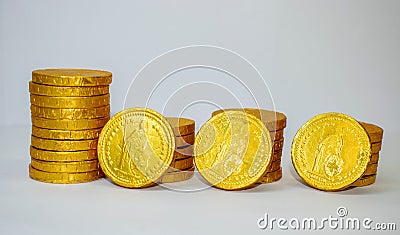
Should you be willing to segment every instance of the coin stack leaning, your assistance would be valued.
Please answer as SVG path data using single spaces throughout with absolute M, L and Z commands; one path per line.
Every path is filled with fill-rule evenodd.
M 110 118 L 110 101 L 109 86 L 112 81 L 112 73 L 105 71 L 78 69 L 45 69 L 32 71 L 32 79 L 29 83 L 30 98 L 31 106 L 32 132 L 30 149 L 31 161 L 29 168 L 29 174 L 32 179 L 49 183 L 67 184 L 89 182 L 103 177 L 97 157 L 97 141 L 103 127 Z
M 366 131 L 370 139 L 371 143 L 371 157 L 366 169 L 362 176 L 350 186 L 354 187 L 358 187 L 370 185 L 374 183 L 376 179 L 378 166 L 379 154 L 379 153 L 381 149 L 383 137 L 383 129 L 373 124 L 363 122 L 359 122 L 361 125 Z
M 282 177 L 282 170 L 281 163 L 282 151 L 284 143 L 284 128 L 286 127 L 287 117 L 282 113 L 268 110 L 251 108 L 234 108 L 230 109 L 218 110 L 212 113 L 212 117 L 213 116 L 224 111 L 233 110 L 241 110 L 245 112 L 253 115 L 259 118 L 265 125 L 270 133 L 271 139 L 273 142 L 271 161 L 267 168 L 266 172 L 264 174 L 257 183 L 260 184 L 271 183 L 280 180 Z
M 292 161 L 295 169 L 301 178 L 310 186 L 325 191 L 338 191 L 356 187 L 369 185 L 375 182 L 377 171 L 379 156 L 383 135 L 383 131 L 380 127 L 370 124 L 359 122 L 348 115 L 339 113 L 324 113 L 316 116 L 307 121 L 298 131 L 295 136 L 292 145 Z
M 169 169 L 167 171 L 158 181 L 158 183 L 169 183 L 182 181 L 187 180 L 193 177 L 194 173 L 193 152 L 193 146 L 195 138 L 195 121 L 190 119 L 184 118 L 166 117 L 167 120 L 170 124 L 174 133 L 175 137 L 175 150 L 172 162 Z

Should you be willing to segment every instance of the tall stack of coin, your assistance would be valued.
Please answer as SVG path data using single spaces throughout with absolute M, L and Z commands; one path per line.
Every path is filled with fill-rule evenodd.
M 169 170 L 157 181 L 160 183 L 169 183 L 187 180 L 193 177 L 194 173 L 193 152 L 193 146 L 195 138 L 195 124 L 194 120 L 183 118 L 167 117 L 166 119 L 170 124 L 173 130 L 175 137 L 175 144 L 176 148 L 174 154 L 174 156 Z
M 103 127 L 110 118 L 110 101 L 109 86 L 112 81 L 112 73 L 105 71 L 78 69 L 45 69 L 32 71 L 32 79 L 29 83 L 30 99 L 31 103 L 32 133 L 30 150 L 31 160 L 29 171 L 31 178 L 43 182 L 65 184 L 87 182 L 95 180 L 103 176 L 97 157 L 97 141 Z
M 379 154 L 379 153 L 381 149 L 383 136 L 383 129 L 378 126 L 368 123 L 363 122 L 359 122 L 364 128 L 366 131 L 370 139 L 371 143 L 371 155 L 370 160 L 365 171 L 361 177 L 355 182 L 350 186 L 356 187 L 365 186 L 366 186 L 374 183 L 376 179 L 378 166 Z
M 269 183 L 277 181 L 282 178 L 282 173 L 281 162 L 282 152 L 284 141 L 284 129 L 286 126 L 287 117 L 283 113 L 267 110 L 262 109 L 246 108 L 234 108 L 230 109 L 218 110 L 212 113 L 212 117 L 213 116 L 224 111 L 234 110 L 239 111 L 241 110 L 245 112 L 253 115 L 261 119 L 261 120 L 265 125 L 270 133 L 271 139 L 273 142 L 271 163 L 268 166 L 266 171 L 257 183 Z
M 377 164 L 382 143 L 383 131 L 380 127 L 370 124 L 362 123 L 347 115 L 339 113 L 324 113 L 316 116 L 312 118 L 303 125 L 296 134 L 292 146 L 292 160 L 295 168 L 300 177 L 308 184 L 315 188 L 326 191 L 336 191 L 358 186 L 365 186 L 375 182 L 377 170 Z

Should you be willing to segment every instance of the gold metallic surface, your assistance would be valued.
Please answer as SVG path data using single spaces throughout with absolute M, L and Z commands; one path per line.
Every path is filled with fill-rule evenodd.
M 74 97 L 95 96 L 108 94 L 109 92 L 109 87 L 108 85 L 104 86 L 84 87 L 74 87 L 56 86 L 52 86 L 33 83 L 31 80 L 29 83 L 29 90 L 31 94 L 34 94 L 44 96 L 49 96 Z
M 262 176 L 257 183 L 259 184 L 263 184 L 275 182 L 281 179 L 282 177 L 282 168 L 279 168 L 278 170 L 271 172 L 270 172 Z
M 267 173 L 265 174 L 279 170 L 280 167 L 281 169 L 281 159 L 277 159 L 279 160 L 273 161 L 268 165 L 268 166 L 266 170 Z
M 371 143 L 375 143 L 382 142 L 383 136 L 383 129 L 376 125 L 375 125 L 368 123 L 363 122 L 359 122 L 365 129 L 370 137 Z
M 162 176 L 157 182 L 158 183 L 170 183 L 182 181 L 188 180 L 193 177 L 194 173 L 194 167 L 184 171 L 180 171 L 172 173 L 167 173 Z
M 71 119 L 49 119 L 31 116 L 32 121 L 32 125 L 38 127 L 47 129 L 64 130 L 80 130 L 95 129 L 103 127 L 108 121 L 109 117 L 100 118 L 96 119 L 79 119 L 75 120 Z
M 34 83 L 50 85 L 61 86 L 98 86 L 107 85 L 111 84 L 112 80 L 112 73 L 105 71 L 96 70 L 80 69 L 76 69 L 62 68 L 60 69 L 48 69 L 38 70 L 32 71 L 32 80 Z
M 284 129 L 280 129 L 282 130 L 272 131 L 270 131 L 271 140 L 275 141 L 276 140 L 283 139 L 284 137 Z
M 110 117 L 110 106 L 108 105 L 100 107 L 94 108 L 57 108 L 52 108 L 42 107 L 31 105 L 30 107 L 32 116 L 36 117 L 40 117 L 50 119 L 95 119 L 99 118 Z
M 194 133 L 190 134 L 181 136 L 175 136 L 175 144 L 177 148 L 179 148 L 190 145 L 193 145 L 194 143 L 195 136 Z
M 318 115 L 306 122 L 295 135 L 292 145 L 292 158 L 293 164 L 297 172 L 304 181 L 311 186 L 320 190 L 333 191 L 340 190 L 347 187 L 361 177 L 365 171 L 370 160 L 371 152 L 371 144 L 366 131 L 356 120 L 347 115 L 336 113 L 328 113 Z
M 286 126 L 286 122 L 287 118 L 286 117 L 283 113 L 271 111 L 269 110 L 250 108 L 233 108 L 229 109 L 219 110 L 213 112 L 212 115 L 213 116 L 219 113 L 226 111 L 240 111 L 248 113 L 253 115 L 259 118 L 266 125 L 268 130 L 271 131 L 275 131 L 284 129 Z
M 93 150 L 71 151 L 64 151 L 66 152 L 58 151 L 52 151 L 39 149 L 32 146 L 30 146 L 30 153 L 31 157 L 38 160 L 47 161 L 69 162 L 74 161 L 84 161 L 97 159 L 97 150 Z
M 370 164 L 377 163 L 379 159 L 379 153 L 373 153 L 371 156 Z
M 98 140 L 97 139 L 89 140 L 60 140 L 44 139 L 33 136 L 31 136 L 31 145 L 36 148 L 41 149 L 55 151 L 74 151 L 96 149 Z
M 195 162 L 197 168 L 200 174 L 212 185 L 218 188 L 229 190 L 236 190 L 246 188 L 257 182 L 263 175 L 271 159 L 272 143 L 269 132 L 260 119 L 250 114 L 239 111 L 226 111 L 214 116 L 203 125 L 196 136 L 194 148 Z
M 174 160 L 182 159 L 187 158 L 193 156 L 193 144 L 192 146 L 188 146 L 183 148 L 175 149 L 174 154 Z
M 68 173 L 62 172 L 64 173 L 56 172 L 58 173 L 50 172 L 46 172 L 38 170 L 29 165 L 29 177 L 35 180 L 48 183 L 63 184 L 71 184 L 88 182 L 96 180 L 103 177 L 104 175 L 102 171 L 101 170 L 97 170 L 88 172 L 74 173 Z
M 166 119 L 170 124 L 174 133 L 175 136 L 179 136 L 186 135 L 193 133 L 194 133 L 195 129 L 195 124 L 194 120 L 189 119 L 185 118 L 167 117 L 166 118 Z
M 102 128 L 83 130 L 77 130 L 73 131 L 67 130 L 58 130 L 41 128 L 34 126 L 32 126 L 32 135 L 41 138 L 47 139 L 64 140 L 83 140 L 94 139 L 98 138 L 101 132 Z
M 282 139 L 277 140 L 273 141 L 273 145 L 272 150 L 274 152 L 276 152 L 283 149 L 284 141 L 283 137 Z
M 110 94 L 88 97 L 54 97 L 31 94 L 30 99 L 31 104 L 42 107 L 55 108 L 93 108 L 105 106 L 109 105 L 110 101 Z
M 175 169 L 181 170 L 193 167 L 194 166 L 193 157 L 191 157 L 187 158 L 178 160 L 174 160 L 171 164 L 170 167 L 172 170 L 177 170 Z
M 378 142 L 380 143 L 374 143 L 371 145 L 371 149 L 372 153 L 379 153 L 379 150 L 380 152 L 382 146 L 382 142 Z
M 78 162 L 54 162 L 37 160 L 33 158 L 31 160 L 31 166 L 36 169 L 41 171 L 50 172 L 65 172 L 70 173 L 87 172 L 91 171 L 100 170 L 100 166 L 98 162 L 98 160 L 84 161 Z
M 172 161 L 175 147 L 174 134 L 170 125 L 166 119 L 160 114 L 148 108 L 130 108 L 117 113 L 104 127 L 100 135 L 98 147 L 98 156 L 101 167 L 106 175 L 115 183 L 122 186 L 132 188 L 139 188 L 151 185 L 159 179 L 169 167 Z
M 369 176 L 360 178 L 360 179 L 350 185 L 350 187 L 360 187 L 369 185 L 373 184 L 376 180 L 376 175 L 371 175 Z
M 370 175 L 374 175 L 377 174 L 378 164 L 379 163 L 375 163 L 371 164 L 368 164 L 366 169 L 363 175 L 364 176 Z

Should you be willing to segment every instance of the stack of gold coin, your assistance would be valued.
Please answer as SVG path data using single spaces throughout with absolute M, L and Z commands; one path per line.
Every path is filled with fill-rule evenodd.
M 273 143 L 272 152 L 272 157 L 266 171 L 263 176 L 259 179 L 258 183 L 269 183 L 277 181 L 282 178 L 282 171 L 281 162 L 282 152 L 284 141 L 284 129 L 286 126 L 287 117 L 283 113 L 267 110 L 251 108 L 234 108 L 232 109 L 224 109 L 225 111 L 234 110 L 239 111 L 241 110 L 245 112 L 253 115 L 260 119 L 264 124 L 267 128 L 270 133 L 271 139 Z M 218 110 L 212 113 L 213 116 L 219 113 L 223 112 L 224 110 Z
M 366 131 L 369 137 L 371 144 L 371 155 L 370 160 L 365 171 L 361 177 L 350 186 L 356 187 L 365 186 L 366 186 L 374 183 L 376 179 L 378 166 L 379 154 L 379 153 L 381 149 L 383 137 L 383 129 L 373 124 L 363 122 L 359 122 L 364 128 Z
M 193 146 L 195 138 L 195 124 L 194 120 L 184 118 L 166 117 L 167 120 L 171 126 L 175 136 L 175 150 L 172 162 L 169 169 L 167 171 L 158 181 L 160 183 L 169 183 L 182 181 L 187 180 L 193 177 L 194 173 L 193 152 Z
M 353 187 L 370 185 L 375 182 L 379 156 L 379 152 L 381 148 L 383 134 L 383 130 L 379 127 L 372 124 L 362 123 L 347 115 L 339 113 L 327 113 L 315 116 L 304 124 L 296 134 L 292 146 L 292 160 L 295 168 L 300 177 L 308 184 L 315 188 L 326 191 L 335 191 L 347 189 Z
M 31 161 L 29 172 L 31 178 L 43 182 L 65 184 L 87 182 L 95 180 L 103 176 L 97 157 L 97 142 L 102 129 L 110 117 L 110 101 L 109 86 L 112 80 L 112 73 L 104 71 L 81 69 L 46 69 L 32 71 L 32 80 L 29 84 L 31 107 L 32 131 L 30 151 Z

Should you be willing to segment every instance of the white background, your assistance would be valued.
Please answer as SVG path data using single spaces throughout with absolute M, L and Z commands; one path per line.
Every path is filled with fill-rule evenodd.
M 400 140 L 400 125 L 398 125 L 400 92 L 400 1 L 377 0 L 373 1 L 178 1 L 102 1 L 0 0 L 0 125 L 1 129 L 0 230 L 8 233 L 23 230 L 27 233 L 77 232 L 104 233 L 124 232 L 133 233 L 182 233 L 229 232 L 233 233 L 260 232 L 256 226 L 257 219 L 267 212 L 275 217 L 312 216 L 319 218 L 335 213 L 336 208 L 341 205 L 347 206 L 352 216 L 379 218 L 383 222 L 399 222 L 399 182 L 397 145 Z M 30 122 L 28 83 L 32 69 L 53 67 L 80 67 L 108 70 L 114 73 L 111 89 L 111 104 L 113 114 L 121 110 L 127 88 L 137 72 L 154 57 L 172 49 L 193 44 L 215 45 L 235 51 L 253 63 L 261 73 L 271 90 L 277 110 L 285 113 L 288 118 L 283 160 L 284 177 L 280 182 L 243 192 L 227 192 L 211 189 L 196 193 L 180 193 L 158 188 L 143 190 L 129 190 L 120 188 L 105 180 L 74 186 L 56 186 L 30 181 L 27 175 Z M 312 116 L 329 111 L 336 111 L 349 114 L 357 119 L 377 124 L 385 129 L 385 133 L 377 183 L 364 189 L 356 189 L 340 193 L 325 193 L 308 188 L 297 181 L 292 173 L 290 161 L 290 143 L 297 129 Z M 198 128 L 214 109 L 209 105 L 195 107 L 188 117 L 196 119 Z M 209 81 L 222 75 L 207 71 Z M 207 92 L 199 89 L 198 93 L 207 98 Z M 194 71 L 186 76 L 201 76 Z M 168 87 L 173 91 L 177 87 Z

